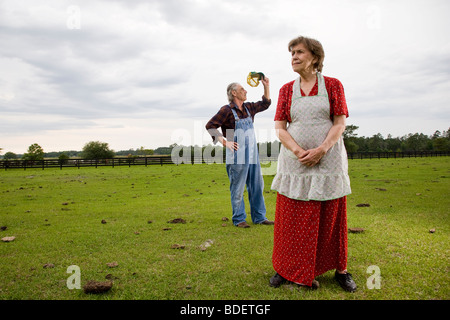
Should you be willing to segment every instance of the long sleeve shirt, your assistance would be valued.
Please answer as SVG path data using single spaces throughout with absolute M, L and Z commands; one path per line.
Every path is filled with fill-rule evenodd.
M 251 116 L 253 121 L 256 113 L 261 112 L 269 108 L 271 100 L 262 95 L 262 100 L 257 102 L 245 102 L 243 105 L 243 111 L 240 110 L 237 105 L 233 102 L 228 105 L 222 106 L 215 116 L 213 116 L 205 126 L 208 131 L 211 135 L 213 140 L 213 143 L 216 144 L 218 140 L 217 137 L 224 136 L 228 140 L 232 139 L 232 137 L 227 137 L 227 129 L 235 129 L 235 119 L 231 108 L 234 108 L 240 120 Z M 246 109 L 247 108 L 250 114 L 250 115 L 247 114 Z M 221 132 L 217 129 L 221 127 Z

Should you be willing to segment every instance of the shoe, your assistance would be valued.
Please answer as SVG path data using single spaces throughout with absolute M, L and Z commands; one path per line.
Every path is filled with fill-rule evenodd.
M 312 285 L 308 288 L 312 290 L 317 290 L 320 286 L 319 282 L 318 281 L 314 279 L 312 282 Z
M 237 227 L 244 228 L 248 228 L 251 226 L 245 221 L 242 222 L 236 225 Z
M 287 280 L 281 276 L 277 273 L 272 277 L 271 277 L 269 282 L 270 286 L 277 288 Z
M 302 284 L 296 284 L 299 286 L 303 288 L 313 290 L 317 290 L 320 286 L 320 285 L 318 281 L 314 279 L 312 282 L 311 286 L 309 286 Z
M 345 291 L 352 292 L 356 291 L 357 287 L 356 284 L 352 278 L 352 276 L 350 273 L 346 272 L 345 274 L 341 274 L 336 271 L 335 272 L 335 278 L 340 285 Z
M 261 223 L 259 224 L 264 225 L 274 225 L 274 222 L 272 221 L 266 220 Z

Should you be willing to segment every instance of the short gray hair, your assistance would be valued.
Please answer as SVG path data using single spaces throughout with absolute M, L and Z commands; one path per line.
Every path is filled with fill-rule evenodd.
M 232 82 L 234 83 L 229 84 L 227 88 L 227 94 L 229 103 L 233 102 L 234 98 L 232 94 L 232 91 L 236 90 L 237 86 L 240 84 L 236 82 Z
M 316 70 L 320 72 L 322 72 L 323 67 L 323 63 L 325 56 L 324 50 L 322 44 L 317 40 L 311 38 L 300 36 L 290 41 L 288 45 L 289 52 L 291 52 L 293 48 L 294 47 L 301 43 L 308 49 L 317 60 L 313 65 Z

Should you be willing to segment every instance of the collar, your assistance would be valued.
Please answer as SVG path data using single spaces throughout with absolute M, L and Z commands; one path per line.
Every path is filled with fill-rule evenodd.
M 229 104 L 230 108 L 233 108 L 242 112 L 234 101 Z M 244 101 L 243 105 L 244 111 L 246 108 L 245 103 Z

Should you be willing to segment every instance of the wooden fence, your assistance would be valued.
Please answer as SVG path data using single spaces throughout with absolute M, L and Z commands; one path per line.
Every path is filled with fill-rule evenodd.
M 111 166 L 109 167 L 142 165 L 146 166 L 151 165 L 163 165 L 196 164 L 200 164 L 204 163 L 209 164 L 217 162 L 225 163 L 225 155 L 221 161 L 217 161 L 217 158 L 205 158 L 192 155 L 191 157 L 183 158 L 177 158 L 173 160 L 170 155 L 155 156 L 122 158 L 100 159 L 96 160 L 78 159 L 71 159 L 63 160 L 53 159 L 37 160 L 33 161 L 27 160 L 0 160 L 0 169 L 17 169 L 42 168 L 42 169 L 59 167 L 61 169 L 69 167 L 75 167 L 79 168 L 86 167 L 100 167 Z M 366 152 L 348 153 L 348 160 L 359 159 L 403 158 L 422 157 L 434 157 L 449 156 L 450 152 L 426 151 L 428 152 Z M 266 162 L 277 161 L 278 155 L 273 156 L 260 156 L 260 162 Z
M 348 159 L 371 159 L 392 158 L 405 158 L 428 157 L 433 157 L 448 156 L 450 155 L 450 151 L 411 151 L 407 152 L 364 152 L 348 153 Z

